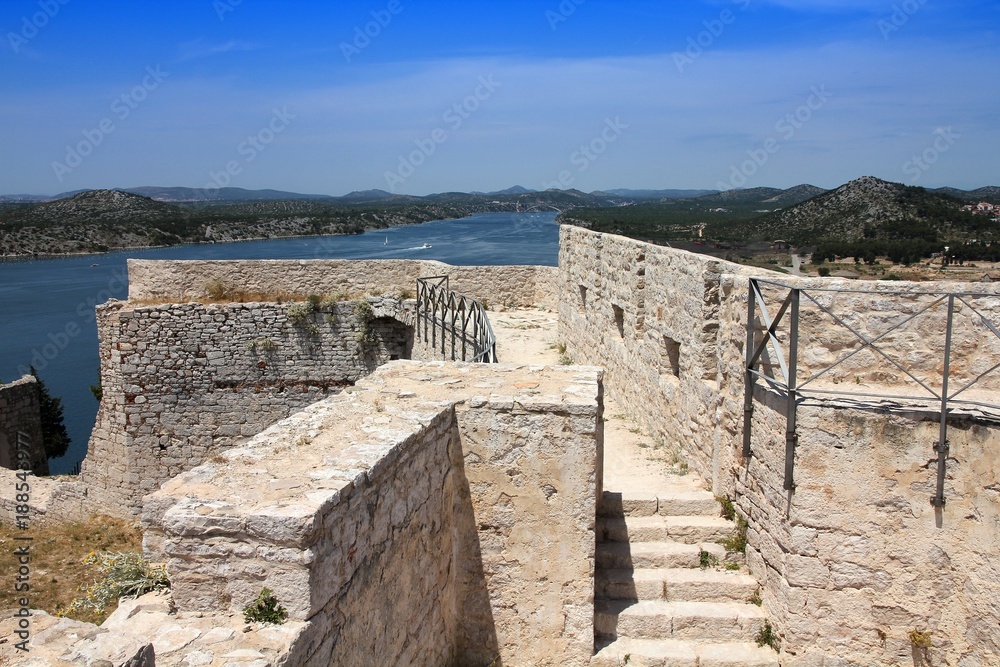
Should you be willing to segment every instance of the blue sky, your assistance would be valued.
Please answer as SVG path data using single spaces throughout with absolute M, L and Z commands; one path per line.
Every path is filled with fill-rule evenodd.
M 151 185 L 202 187 L 221 185 L 335 194 L 374 187 L 409 194 L 500 189 L 516 184 L 537 189 L 787 187 L 805 182 L 831 188 L 865 174 L 914 185 L 970 188 L 1000 184 L 996 161 L 1000 151 L 1000 2 L 945 0 L 756 0 L 650 1 L 554 0 L 505 2 L 193 0 L 164 1 L 6 0 L 0 5 L 0 193 L 52 194 L 75 189 Z

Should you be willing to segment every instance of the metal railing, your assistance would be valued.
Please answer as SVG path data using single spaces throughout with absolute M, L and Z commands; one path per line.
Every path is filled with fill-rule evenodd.
M 448 359 L 455 360 L 490 363 L 497 363 L 496 339 L 484 307 L 480 302 L 450 290 L 448 276 L 436 276 L 417 279 L 417 302 L 415 326 L 417 339 L 429 343 L 430 347 Z
M 753 393 L 756 382 L 762 379 L 773 389 L 784 393 L 787 402 L 785 448 L 784 490 L 794 490 L 794 458 L 798 441 L 797 424 L 797 407 L 808 401 L 829 397 L 862 397 L 908 401 L 932 401 L 937 407 L 939 423 L 939 440 L 933 445 L 937 456 L 937 490 L 930 502 L 937 508 L 945 505 L 944 488 L 949 447 L 947 435 L 949 413 L 959 405 L 999 410 L 1000 404 L 957 398 L 1000 367 L 1000 355 L 985 362 L 994 364 L 953 392 L 949 385 L 953 355 L 956 310 L 965 305 L 968 315 L 1000 340 L 1000 326 L 993 322 L 972 303 L 973 299 L 996 298 L 992 293 L 918 292 L 899 290 L 872 291 L 828 288 L 801 288 L 765 280 L 751 279 L 748 292 L 744 406 L 743 457 L 751 457 L 751 430 L 754 407 Z M 939 383 L 919 378 L 886 350 L 889 335 L 922 316 L 936 310 L 947 303 L 939 390 L 931 387 Z M 913 381 L 918 389 L 916 395 L 899 395 L 860 389 L 848 391 L 819 388 L 812 384 L 867 349 Z M 800 381 L 799 362 L 804 357 L 800 350 L 801 307 L 804 303 L 816 306 L 814 312 L 828 316 L 834 324 L 849 332 L 861 345 L 825 367 L 812 370 L 811 376 Z M 835 313 L 832 307 L 820 302 L 821 293 L 862 294 L 882 298 L 895 298 L 902 304 L 902 297 L 921 298 L 927 302 L 877 335 L 860 331 L 863 327 L 851 324 L 848 317 Z M 762 285 L 786 293 L 774 317 L 770 315 Z M 787 319 L 787 355 L 779 336 L 779 328 Z M 765 355 L 778 363 L 763 364 Z M 764 372 L 764 365 L 769 366 L 770 374 Z

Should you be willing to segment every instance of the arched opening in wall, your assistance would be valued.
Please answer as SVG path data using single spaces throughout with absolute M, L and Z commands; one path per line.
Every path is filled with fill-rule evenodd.
M 372 320 L 369 326 L 369 331 L 375 339 L 370 341 L 370 351 L 377 360 L 379 364 L 398 359 L 411 359 L 412 355 L 414 336 L 413 328 L 393 318 L 387 317 L 379 317 Z
M 663 336 L 663 341 L 661 349 L 661 374 L 665 374 L 668 372 L 675 377 L 679 377 L 679 370 L 680 343 L 668 336 Z
M 612 304 L 612 308 L 616 327 L 620 337 L 624 338 L 624 310 L 619 306 Z
M 583 285 L 579 285 L 579 289 L 580 301 L 581 309 L 586 309 L 587 305 L 587 295 L 588 291 L 587 287 Z

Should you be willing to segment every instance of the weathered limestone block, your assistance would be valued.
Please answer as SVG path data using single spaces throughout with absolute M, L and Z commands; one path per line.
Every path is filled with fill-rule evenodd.
M 31 634 L 27 653 L 17 650 L 15 632 L 18 628 L 18 618 L 6 618 L 0 622 L 0 635 L 8 640 L 0 644 L 0 662 L 27 667 L 89 667 L 93 665 L 109 665 L 113 667 L 153 667 L 157 665 L 152 644 L 136 634 L 120 629 L 112 630 L 69 619 L 50 616 L 45 611 L 33 610 L 31 620 Z
M 309 622 L 289 653 L 300 664 L 363 664 L 376 654 L 387 664 L 488 664 L 587 665 L 593 648 L 593 575 L 598 455 L 601 438 L 601 376 L 597 369 L 391 362 L 347 392 L 311 406 L 222 455 L 175 478 L 146 499 L 143 517 L 149 558 L 166 557 L 173 584 L 173 598 L 182 612 L 235 613 L 265 586 L 273 590 L 294 620 Z

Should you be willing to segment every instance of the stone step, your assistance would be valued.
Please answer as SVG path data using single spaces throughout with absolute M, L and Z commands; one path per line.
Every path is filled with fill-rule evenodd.
M 779 667 L 778 654 L 769 648 L 762 648 L 753 643 L 727 643 L 705 644 L 698 642 L 673 639 L 662 639 L 656 640 L 621 638 L 599 644 L 597 653 L 591 660 L 590 667 L 620 667 L 625 664 L 631 667 Z
M 721 562 L 725 557 L 725 550 L 721 545 L 713 543 L 689 544 L 671 541 L 661 542 L 640 542 L 632 544 L 625 542 L 601 542 L 596 545 L 596 567 L 598 571 L 606 569 L 696 568 L 701 566 L 701 550 L 709 552 L 714 558 Z
M 641 601 L 597 600 L 595 604 L 595 636 L 607 638 L 627 637 L 633 639 L 695 639 L 706 642 L 752 642 L 765 624 L 765 615 L 761 608 L 751 604 L 727 602 Z
M 746 602 L 760 587 L 755 578 L 745 573 L 712 569 L 673 568 L 639 569 L 616 568 L 612 569 L 598 569 L 595 578 L 595 596 L 600 599 L 637 601 L 642 600 L 692 601 L 715 602 Z
M 736 525 L 720 516 L 654 516 L 601 517 L 597 520 L 597 541 L 620 542 L 660 542 L 669 540 L 693 544 L 705 542 L 724 542 L 733 532 Z
M 662 516 L 681 515 L 720 516 L 720 506 L 709 491 L 673 491 L 665 490 L 654 492 L 618 492 L 605 490 L 603 494 L 599 512 L 599 516 L 651 516 L 657 514 Z

